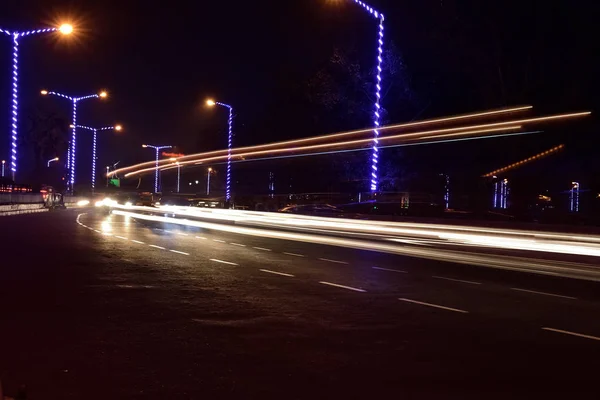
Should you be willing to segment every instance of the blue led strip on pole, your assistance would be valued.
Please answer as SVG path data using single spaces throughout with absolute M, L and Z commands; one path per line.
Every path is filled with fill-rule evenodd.
M 228 157 L 227 162 L 226 185 L 226 201 L 230 201 L 231 197 L 231 159 L 232 143 L 233 129 L 232 131 L 233 125 L 233 109 L 230 105 L 223 103 L 219 102 L 215 102 L 215 104 L 228 108 L 229 112 L 228 125 Z
M 19 39 L 31 35 L 53 32 L 58 31 L 58 28 L 49 28 L 20 32 L 12 32 L 0 28 L 0 34 L 3 34 L 7 36 L 12 36 L 13 43 L 12 76 L 12 82 L 11 115 L 11 143 L 10 166 L 12 174 L 12 179 L 16 180 L 17 165 L 18 159 L 17 147 L 18 129 L 19 91 L 18 93 L 19 67 Z
M 380 116 L 381 107 L 380 105 L 381 95 L 382 71 L 383 57 L 384 20 L 385 21 L 384 15 L 375 10 L 371 7 L 363 2 L 358 0 L 354 0 L 355 3 L 359 5 L 373 16 L 379 20 L 377 44 L 376 73 L 374 115 L 374 124 L 371 166 L 370 181 L 371 183 L 370 188 L 372 193 L 376 193 L 378 189 L 378 173 L 379 151 L 378 147 L 379 141 L 379 131 L 381 115 Z

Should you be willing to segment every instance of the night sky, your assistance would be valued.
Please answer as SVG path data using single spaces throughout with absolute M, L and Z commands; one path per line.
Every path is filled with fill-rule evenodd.
M 60 39 L 52 34 L 21 40 L 21 118 L 30 110 L 55 111 L 69 119 L 69 103 L 56 98 L 41 98 L 38 94 L 41 88 L 83 96 L 103 88 L 111 92 L 108 102 L 89 101 L 80 106 L 79 123 L 100 126 L 121 122 L 126 130 L 120 134 L 106 133 L 100 141 L 99 165 L 121 161 L 122 166 L 151 159 L 151 151 L 141 148 L 141 143 L 174 144 L 185 154 L 226 147 L 226 110 L 205 108 L 204 101 L 209 97 L 234 105 L 236 112 L 236 145 L 254 144 L 327 132 L 312 120 L 301 87 L 330 57 L 334 47 L 352 45 L 361 52 L 363 66 L 370 69 L 375 51 L 376 22 L 350 1 L 309 0 L 233 2 L 145 2 L 88 0 L 84 2 L 5 0 L 0 7 L 0 28 L 23 30 L 47 26 L 68 18 L 78 29 L 77 37 Z M 410 78 L 410 87 L 418 100 L 416 106 L 387 109 L 390 123 L 519 104 L 534 104 L 537 114 L 585 109 L 595 111 L 598 61 L 591 11 L 581 2 L 566 2 L 562 5 L 539 1 L 513 1 L 493 2 L 437 0 L 372 0 L 372 5 L 386 14 L 386 40 L 392 40 L 400 50 Z M 574 169 L 599 168 L 590 143 L 597 143 L 595 117 L 585 123 L 562 125 L 541 135 L 517 139 L 498 139 L 467 144 L 430 146 L 427 150 L 410 150 L 414 165 L 456 172 L 467 171 L 486 172 L 563 142 L 573 147 L 560 161 Z M 0 42 L 0 125 L 0 154 L 8 154 L 11 40 L 4 36 Z M 80 148 L 90 148 L 89 135 L 80 132 Z M 90 155 L 84 152 L 78 155 L 86 166 Z M 22 118 L 21 131 L 27 129 Z

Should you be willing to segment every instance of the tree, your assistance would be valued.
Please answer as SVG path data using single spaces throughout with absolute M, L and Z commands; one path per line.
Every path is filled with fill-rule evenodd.
M 367 69 L 361 67 L 360 59 L 354 49 L 335 48 L 327 63 L 306 83 L 306 97 L 313 106 L 314 122 L 319 125 L 321 131 L 338 131 L 372 126 L 372 121 L 374 104 L 375 66 Z M 410 79 L 406 66 L 400 53 L 394 43 L 390 42 L 383 53 L 381 100 L 382 107 L 380 111 L 382 124 L 388 123 L 390 115 L 388 109 L 412 111 L 416 102 L 416 97 L 411 88 Z M 370 151 L 360 151 L 341 154 L 332 158 L 332 167 L 343 181 L 356 183 L 356 187 L 363 189 L 369 186 L 368 178 Z M 400 190 L 403 171 L 400 161 L 402 154 L 399 149 L 385 150 L 387 159 L 380 167 L 380 190 Z M 407 112 L 395 111 L 394 118 L 411 118 Z

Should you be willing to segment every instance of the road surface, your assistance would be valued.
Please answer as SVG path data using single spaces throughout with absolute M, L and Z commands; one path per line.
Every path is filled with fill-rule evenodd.
M 26 383 L 30 398 L 56 399 L 237 398 L 459 398 L 597 398 L 600 361 L 600 285 L 595 282 L 545 276 L 403 256 L 140 221 L 91 209 L 0 218 L 0 376 L 7 394 L 15 393 L 17 386 Z

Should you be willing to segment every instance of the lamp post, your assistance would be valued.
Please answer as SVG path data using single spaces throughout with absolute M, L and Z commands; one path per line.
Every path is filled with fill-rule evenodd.
M 210 195 L 210 177 L 213 170 L 212 168 L 208 168 L 207 173 L 207 195 Z
M 91 131 L 93 132 L 93 137 L 92 160 L 92 175 L 91 184 L 92 194 L 95 190 L 96 174 L 96 165 L 97 143 L 97 132 L 100 131 L 110 130 L 121 131 L 123 126 L 119 125 L 97 128 L 89 127 L 90 126 L 76 125 L 71 125 L 70 128 L 79 128 Z
M 49 168 L 51 163 L 59 160 L 59 157 L 55 157 L 55 158 L 48 160 L 47 164 L 47 168 L 48 166 Z
M 109 180 L 110 166 L 106 166 L 106 185 L 107 189 L 109 185 Z
M 4 160 L 2 160 L 2 177 L 5 177 L 5 165 L 6 161 Z
M 369 178 L 371 182 L 370 188 L 372 193 L 376 193 L 378 189 L 378 170 L 379 152 L 378 148 L 380 120 L 381 116 L 380 114 L 381 108 L 380 103 L 381 97 L 381 93 L 383 54 L 383 49 L 384 23 L 385 19 L 383 14 L 374 9 L 362 1 L 358 0 L 354 0 L 355 3 L 360 6 L 372 16 L 379 20 L 377 43 L 376 69 L 375 98 L 373 120 L 374 125 L 372 150 L 371 169 Z
M 155 193 L 158 193 L 158 177 L 159 171 L 158 167 L 159 161 L 159 154 L 160 150 L 168 148 L 170 148 L 173 146 L 158 146 L 143 144 L 142 147 L 145 148 L 151 148 L 155 150 L 156 152 L 155 173 L 155 185 L 154 190 L 155 188 Z
M 102 91 L 99 93 L 78 97 L 74 97 L 52 91 L 42 90 L 41 95 L 52 95 L 67 99 L 72 102 L 73 107 L 72 112 L 72 116 L 73 120 L 71 125 L 72 133 L 71 143 L 68 151 L 67 160 L 67 169 L 70 169 L 70 180 L 71 192 L 74 188 L 76 168 L 75 169 L 76 155 L 76 130 L 78 126 L 76 121 L 77 117 L 77 104 L 81 101 L 94 98 L 104 99 L 108 97 L 107 91 Z
M 229 202 L 231 198 L 231 162 L 232 140 L 233 132 L 232 128 L 233 122 L 233 110 L 232 106 L 224 103 L 218 102 L 211 100 L 207 100 L 207 105 L 211 107 L 218 105 L 226 108 L 229 110 L 228 127 L 228 156 L 227 161 L 226 184 L 226 202 Z
M 0 33 L 8 36 L 12 36 L 13 46 L 12 71 L 12 117 L 11 140 L 11 165 L 12 179 L 15 180 L 17 168 L 17 148 L 18 126 L 18 113 L 19 109 L 18 88 L 19 39 L 24 37 L 46 33 L 59 32 L 64 35 L 70 35 L 73 31 L 73 27 L 69 24 L 64 24 L 59 27 L 33 30 L 20 32 L 21 31 L 10 31 L 0 28 Z

